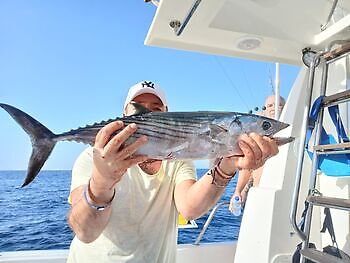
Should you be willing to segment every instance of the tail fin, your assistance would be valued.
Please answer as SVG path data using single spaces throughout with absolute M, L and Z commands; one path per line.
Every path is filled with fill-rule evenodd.
M 27 175 L 24 182 L 21 187 L 23 187 L 27 185 L 33 181 L 48 158 L 54 147 L 57 142 L 53 139 L 57 136 L 36 120 L 24 112 L 10 105 L 0 103 L 0 107 L 7 111 L 19 125 L 23 128 L 26 133 L 30 136 L 33 149 L 28 166 Z

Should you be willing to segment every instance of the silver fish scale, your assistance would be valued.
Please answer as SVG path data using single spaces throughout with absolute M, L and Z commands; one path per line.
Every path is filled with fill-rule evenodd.
M 139 150 L 138 153 L 147 155 L 153 158 L 162 159 L 166 158 L 173 159 L 204 159 L 237 153 L 241 153 L 236 143 L 230 142 L 230 138 L 236 140 L 240 134 L 244 132 L 257 131 L 251 124 L 256 118 L 265 119 L 264 117 L 259 117 L 249 114 L 241 114 L 233 112 L 183 112 L 161 113 L 156 112 L 126 117 L 123 120 L 125 124 L 136 123 L 138 128 L 134 135 L 126 142 L 126 145 L 131 143 L 143 135 L 148 136 L 148 143 Z M 233 134 L 228 131 L 232 129 Z
M 182 141 L 209 131 L 210 129 L 209 125 L 214 124 L 224 128 L 224 129 L 228 129 L 231 122 L 235 121 L 239 124 L 242 117 L 255 119 L 258 116 L 251 114 L 247 114 L 232 112 L 214 112 L 203 111 L 199 112 L 152 112 L 138 115 L 128 116 L 121 118 L 111 119 L 83 127 L 58 135 L 55 140 L 57 141 L 64 140 L 71 140 L 85 143 L 93 145 L 95 136 L 102 127 L 111 122 L 118 120 L 123 121 L 127 125 L 134 123 L 138 125 L 138 128 L 136 132 L 128 142 L 127 144 L 144 135 L 157 142 L 161 141 L 174 140 Z M 244 132 L 244 126 L 242 128 L 241 132 Z M 229 122 L 226 121 L 228 118 Z
M 215 120 L 219 120 L 225 117 L 230 117 L 235 116 L 235 113 L 223 112 L 219 112 L 215 114 L 212 112 L 175 112 L 165 113 L 154 112 L 141 115 L 136 115 L 123 118 L 124 124 L 129 124 L 134 123 L 138 125 L 138 129 L 134 135 L 134 137 L 138 138 L 144 135 L 161 140 L 177 140 L 182 141 L 209 131 L 209 125 L 213 123 Z

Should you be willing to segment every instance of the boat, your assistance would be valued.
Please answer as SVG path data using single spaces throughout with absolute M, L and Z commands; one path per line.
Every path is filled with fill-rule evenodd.
M 332 243 L 327 233 L 320 233 L 323 219 L 323 206 L 331 207 L 334 226 L 338 247 L 350 255 L 350 224 L 349 211 L 350 185 L 350 177 L 333 177 L 325 175 L 315 165 L 316 159 L 312 160 L 305 153 L 306 132 L 308 127 L 308 117 L 312 103 L 321 95 L 325 95 L 323 107 L 340 102 L 345 102 L 350 99 L 350 0 L 293 0 L 249 0 L 245 1 L 229 0 L 203 1 L 199 0 L 144 0 L 150 7 L 157 9 L 145 40 L 146 45 L 262 61 L 291 64 L 300 66 L 300 70 L 279 119 L 290 124 L 289 128 L 282 131 L 280 136 L 293 136 L 297 138 L 294 143 L 280 147 L 280 153 L 265 164 L 259 186 L 251 188 L 242 220 L 238 242 L 212 243 L 206 244 L 197 239 L 195 244 L 178 245 L 177 263 L 196 262 L 225 262 L 245 263 L 256 262 L 263 263 L 292 262 L 293 255 L 299 243 L 303 243 L 302 256 L 320 262 L 342 262 L 323 252 L 322 248 Z M 65 262 L 67 250 L 49 251 L 5 252 L 0 254 L 0 262 Z M 349 133 L 349 104 L 344 103 L 340 105 L 344 125 Z M 300 229 L 299 225 L 306 200 L 310 203 L 306 220 L 307 230 Z M 329 117 L 324 117 L 323 127 L 335 130 Z M 312 190 L 317 190 L 323 194 L 323 204 Z M 314 243 L 318 249 L 308 249 L 308 243 Z M 344 144 L 342 150 L 347 151 L 350 145 Z M 228 204 L 218 204 L 218 207 Z

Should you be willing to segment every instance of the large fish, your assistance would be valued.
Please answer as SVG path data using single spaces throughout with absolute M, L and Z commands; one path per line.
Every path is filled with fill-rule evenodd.
M 219 157 L 237 155 L 242 154 L 237 144 L 237 139 L 241 134 L 253 132 L 270 137 L 290 125 L 272 119 L 257 115 L 233 112 L 218 112 L 210 111 L 188 112 L 150 112 L 141 105 L 134 103 L 135 115 L 104 121 L 59 134 L 55 134 L 36 120 L 24 112 L 10 105 L 0 103 L 0 107 L 6 110 L 26 132 L 30 136 L 33 148 L 29 163 L 25 180 L 22 187 L 27 185 L 33 181 L 48 158 L 55 145 L 59 141 L 74 141 L 92 145 L 99 130 L 108 123 L 118 120 L 122 121 L 127 125 L 133 123 L 137 124 L 138 130 L 126 141 L 124 146 L 130 144 L 143 135 L 148 136 L 148 142 L 139 149 L 137 154 L 142 154 L 154 159 L 175 159 L 179 160 L 194 159 L 214 159 Z M 277 138 L 279 145 L 290 142 L 294 138 Z

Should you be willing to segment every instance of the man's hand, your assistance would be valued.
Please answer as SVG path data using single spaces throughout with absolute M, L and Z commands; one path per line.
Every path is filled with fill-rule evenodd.
M 93 151 L 93 172 L 90 184 L 90 188 L 96 200 L 102 203 L 110 199 L 107 199 L 113 195 L 113 188 L 116 183 L 120 181 L 123 175 L 129 167 L 147 160 L 147 156 L 137 155 L 133 155 L 139 148 L 147 142 L 147 137 L 143 136 L 139 138 L 133 143 L 123 148 L 122 146 L 125 141 L 135 132 L 137 128 L 136 124 L 131 124 L 125 127 L 122 121 L 115 121 L 102 128 L 97 134 Z M 116 135 L 112 136 L 117 130 L 121 130 Z
M 266 160 L 278 153 L 278 146 L 274 140 L 268 137 L 264 136 L 254 133 L 244 134 L 239 137 L 238 144 L 242 152 L 243 156 L 237 156 L 225 157 L 222 161 L 220 167 L 225 173 L 230 174 L 234 173 L 238 169 L 240 170 L 245 169 L 254 170 L 264 165 Z

